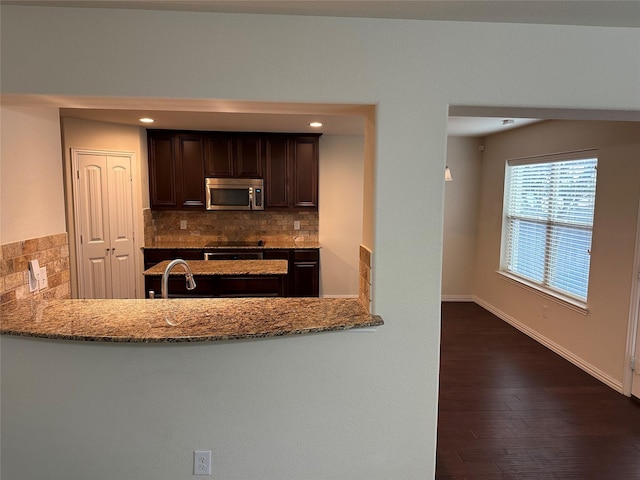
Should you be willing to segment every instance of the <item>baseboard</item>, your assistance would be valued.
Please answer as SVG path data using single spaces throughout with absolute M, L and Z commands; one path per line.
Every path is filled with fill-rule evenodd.
M 442 295 L 441 297 L 441 301 L 444 302 L 474 302 L 475 300 L 473 296 L 469 295 Z
M 559 355 L 592 376 L 618 392 L 623 394 L 623 388 L 622 383 L 584 360 L 573 353 L 517 320 L 491 305 L 478 297 L 474 297 L 474 302 L 489 311 L 493 314 Z

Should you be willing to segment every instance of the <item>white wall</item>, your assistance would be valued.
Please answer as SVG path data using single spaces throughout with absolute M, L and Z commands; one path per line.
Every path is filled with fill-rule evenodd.
M 614 388 L 621 391 L 630 303 L 638 207 L 640 199 L 640 123 L 555 121 L 548 121 L 486 138 L 483 161 L 481 207 L 480 211 L 475 292 L 479 300 L 503 315 L 516 320 L 523 328 Z M 505 160 L 515 158 L 588 149 L 598 149 L 598 168 L 587 315 L 505 280 L 498 275 L 500 248 Z
M 67 211 L 73 213 L 73 197 L 69 192 L 73 192 L 72 177 L 72 162 L 71 149 L 81 149 L 132 152 L 134 156 L 134 163 L 132 167 L 135 232 L 135 243 L 134 254 L 138 273 L 143 271 L 143 259 L 140 249 L 144 243 L 144 227 L 142 213 L 142 205 L 149 206 L 148 183 L 148 169 L 146 139 L 144 129 L 132 126 L 119 125 L 111 123 L 90 121 L 80 119 L 64 118 L 62 122 L 66 179 L 65 189 L 69 193 L 66 197 Z M 74 219 L 71 215 L 68 219 L 68 227 L 70 251 L 71 289 L 73 298 L 77 298 L 78 287 L 77 282 L 77 273 L 76 250 Z M 140 274 L 137 278 L 136 290 L 139 298 L 144 298 L 144 279 Z
M 443 235 L 442 297 L 444 301 L 471 301 L 474 293 L 476 250 L 480 193 L 480 183 L 482 163 L 482 153 L 479 148 L 483 139 L 451 136 L 447 141 L 447 164 L 451 169 L 453 181 L 445 183 L 445 193 Z
M 358 296 L 359 280 L 359 246 L 362 241 L 363 215 L 364 137 L 348 136 L 329 136 L 323 135 L 320 139 L 319 192 L 319 234 L 321 262 L 320 294 L 324 297 L 333 297 Z
M 2 6 L 2 93 L 81 96 L 210 99 L 376 104 L 375 124 L 366 129 L 375 132 L 375 165 L 367 165 L 367 176 L 374 178 L 373 204 L 365 207 L 375 215 L 363 230 L 374 245 L 373 308 L 386 322 L 375 334 L 338 332 L 298 337 L 195 345 L 128 345 L 76 343 L 12 337 L 2 337 L 2 473 L 4 478 L 57 479 L 173 479 L 191 476 L 191 452 L 196 448 L 212 449 L 215 478 L 292 478 L 405 479 L 433 477 L 435 465 L 443 208 L 447 110 L 448 104 L 639 110 L 638 30 L 605 28 L 439 22 L 265 15 L 246 15 Z M 6 181 L 24 182 L 18 174 Z
M 63 176 L 63 167 L 61 156 L 60 122 L 57 108 L 32 107 L 14 108 L 2 106 L 1 112 L 0 193 L 0 244 L 65 232 Z

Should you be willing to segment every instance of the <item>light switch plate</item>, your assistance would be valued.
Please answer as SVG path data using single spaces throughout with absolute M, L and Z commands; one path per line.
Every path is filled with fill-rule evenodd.
M 47 288 L 48 288 L 48 281 L 46 267 L 45 265 L 44 267 L 40 267 L 40 271 L 39 288 L 41 290 Z

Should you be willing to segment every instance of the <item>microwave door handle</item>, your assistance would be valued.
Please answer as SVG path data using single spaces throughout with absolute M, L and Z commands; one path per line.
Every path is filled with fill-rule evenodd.
M 250 186 L 249 191 L 249 209 L 252 210 L 253 208 L 253 190 Z

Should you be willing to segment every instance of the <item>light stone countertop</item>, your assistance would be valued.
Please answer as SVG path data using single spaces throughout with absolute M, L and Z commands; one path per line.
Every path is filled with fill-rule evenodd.
M 211 261 L 199 260 L 188 260 L 187 262 L 194 276 L 237 275 L 286 275 L 288 272 L 288 260 L 215 260 Z M 170 261 L 163 261 L 144 271 L 142 275 L 153 276 L 161 276 L 166 268 Z M 184 275 L 184 268 L 178 264 L 171 272 L 171 275 Z
M 266 240 L 262 246 L 257 244 L 257 239 L 255 245 L 239 245 L 227 244 L 223 242 L 212 242 L 204 238 L 204 239 L 185 241 L 156 241 L 146 245 L 142 248 L 146 250 L 161 249 L 200 249 L 213 250 L 217 249 L 234 250 L 238 249 L 241 250 L 246 249 L 257 250 L 284 249 L 317 249 L 322 247 L 318 241 L 294 241 Z
M 24 300 L 3 306 L 0 318 L 0 334 L 7 335 L 40 337 L 63 340 L 144 343 L 217 341 L 295 335 L 383 325 L 381 316 L 368 314 L 357 299 L 305 298 L 254 298 L 226 299 L 84 300 Z

